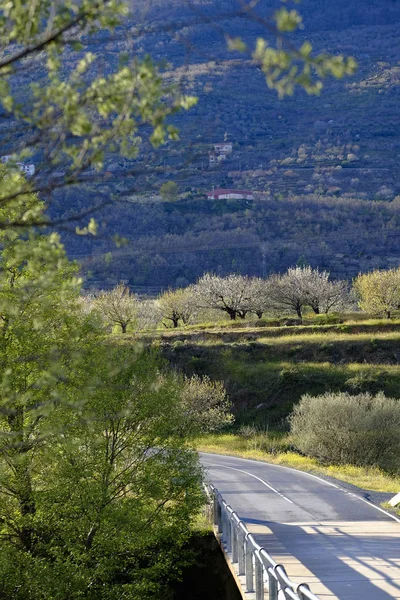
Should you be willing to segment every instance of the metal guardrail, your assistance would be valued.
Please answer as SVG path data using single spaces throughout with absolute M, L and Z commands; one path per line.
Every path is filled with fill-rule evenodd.
M 212 514 L 214 525 L 219 535 L 223 549 L 230 561 L 235 565 L 238 576 L 245 576 L 245 592 L 255 593 L 256 600 L 264 600 L 266 587 L 268 594 L 268 600 L 320 600 L 316 595 L 312 593 L 307 584 L 295 584 L 289 579 L 284 566 L 275 562 L 265 549 L 259 546 L 252 535 L 247 529 L 245 523 L 239 519 L 238 515 L 226 502 L 216 488 L 211 484 L 206 484 L 206 490 L 212 505 Z

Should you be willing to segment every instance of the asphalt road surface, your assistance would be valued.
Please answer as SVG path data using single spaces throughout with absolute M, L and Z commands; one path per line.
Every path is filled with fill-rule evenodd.
M 284 565 L 290 578 L 297 583 L 304 582 L 309 584 L 313 592 L 323 600 L 338 598 L 342 600 L 400 600 L 400 519 L 391 516 L 359 495 L 310 474 L 283 467 L 245 459 L 201 453 L 201 461 L 206 470 L 207 479 L 218 489 L 224 499 L 235 510 L 259 543 L 278 562 Z

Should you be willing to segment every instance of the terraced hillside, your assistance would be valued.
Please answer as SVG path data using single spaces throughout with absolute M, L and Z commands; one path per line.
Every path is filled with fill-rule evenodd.
M 208 375 L 213 379 L 224 381 L 232 401 L 238 424 L 256 423 L 261 426 L 282 429 L 287 428 L 286 419 L 293 406 L 304 393 L 318 394 L 328 391 L 369 392 L 374 393 L 383 390 L 387 396 L 400 398 L 400 321 L 381 321 L 350 322 L 326 326 L 262 327 L 227 328 L 167 332 L 149 337 L 146 341 L 156 338 L 160 344 L 163 354 L 172 365 L 188 374 Z

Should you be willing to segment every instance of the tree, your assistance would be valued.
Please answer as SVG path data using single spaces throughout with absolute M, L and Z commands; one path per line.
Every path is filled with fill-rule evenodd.
M 155 351 L 142 351 L 110 343 L 96 319 L 95 311 L 83 310 L 76 266 L 68 261 L 56 234 L 41 236 L 37 233 L 19 235 L 13 229 L 0 232 L 2 247 L 0 278 L 0 398 L 0 595 L 5 598 L 39 600 L 54 598 L 115 600 L 124 596 L 133 600 L 164 595 L 163 585 L 179 568 L 178 551 L 190 533 L 190 522 L 203 503 L 197 455 L 186 446 L 188 437 L 230 421 L 229 406 L 221 384 L 188 380 L 166 370 Z M 40 212 L 40 205 L 34 197 L 29 198 L 33 210 Z M 15 199 L 15 214 L 26 209 Z
M 329 280 L 329 273 L 325 271 L 319 271 L 319 268 L 314 269 L 309 266 L 291 268 L 283 275 L 274 275 L 269 279 L 270 297 L 276 309 L 282 308 L 295 311 L 298 317 L 302 319 L 303 307 L 310 306 L 315 314 L 327 313 L 334 308 L 340 309 L 347 305 L 349 301 L 348 297 L 347 284 L 341 281 L 333 282 Z
M 302 313 L 304 306 L 308 303 L 303 267 L 289 268 L 286 274 L 280 275 L 274 275 L 269 278 L 270 296 L 273 303 L 276 309 L 283 309 L 289 311 L 295 311 L 298 317 L 302 320 Z
M 359 275 L 354 281 L 353 287 L 358 298 L 360 309 L 375 315 L 384 315 L 388 318 L 391 318 L 393 311 L 400 309 L 400 268 L 385 270 L 375 270 L 369 273 Z
M 0 373 L 0 466 L 2 499 L 10 499 L 12 510 L 8 504 L 3 506 L 4 511 L 0 523 L 8 523 L 7 532 L 27 552 L 31 552 L 35 539 L 32 522 L 37 512 L 37 505 L 33 490 L 33 461 L 40 446 L 45 443 L 51 431 L 48 427 L 48 417 L 59 403 L 72 401 L 69 395 L 72 381 L 81 389 L 82 397 L 90 393 L 91 381 L 88 373 L 81 369 L 88 346 L 99 337 L 91 317 L 80 310 L 79 295 L 80 281 L 77 276 L 77 267 L 69 262 L 57 235 L 41 236 L 35 232 L 20 237 L 13 229 L 1 232 L 2 248 L 0 278 L 0 338 L 1 350 Z M 26 212 L 25 202 L 19 197 L 13 201 L 13 217 Z M 38 215 L 43 208 L 34 197 L 28 197 L 32 209 Z M 75 398 L 77 410 L 80 401 Z M 9 205 L 4 210 L 11 211 Z
M 303 287 L 305 294 L 305 298 L 307 305 L 311 307 L 315 314 L 323 313 L 328 314 L 330 310 L 334 309 L 339 310 L 349 305 L 349 296 L 347 283 L 343 281 L 338 281 L 334 282 L 329 280 L 330 275 L 327 271 L 319 271 L 319 268 L 313 269 L 309 266 L 302 269 Z
M 202 378 L 194 374 L 191 378 L 184 377 L 182 392 L 183 412 L 185 416 L 181 425 L 183 434 L 187 431 L 197 431 L 201 433 L 218 431 L 225 427 L 233 422 L 233 416 L 230 411 L 231 405 L 222 382 L 212 381 L 206 376 Z
M 178 197 L 178 186 L 175 182 L 171 181 L 168 181 L 161 186 L 160 191 L 161 196 L 163 200 L 171 202 L 176 201 Z
M 349 289 L 349 284 L 345 281 L 340 280 L 336 281 L 328 281 L 322 290 L 318 307 L 320 311 L 326 314 L 333 310 L 338 311 L 349 309 L 349 307 L 354 306 L 354 302 L 352 301 Z
M 131 293 L 128 287 L 121 283 L 109 291 L 103 291 L 93 300 L 93 305 L 100 313 L 106 322 L 110 324 L 116 324 L 120 326 L 123 334 L 127 333 L 127 327 L 135 320 L 137 309 L 137 299 L 135 295 Z
M 157 303 L 159 309 L 162 315 L 162 318 L 168 321 L 171 321 L 174 328 L 178 327 L 180 321 L 187 325 L 196 311 L 196 305 L 194 299 L 193 286 L 189 286 L 186 288 L 180 288 L 176 290 L 169 290 L 165 292 L 158 298 Z
M 400 402 L 396 399 L 387 398 L 381 392 L 374 396 L 368 393 L 355 395 L 341 392 L 337 393 L 328 392 L 322 395 L 314 397 L 307 395 L 303 396 L 290 417 L 291 430 L 297 446 L 303 453 L 328 463 L 339 464 L 372 465 L 394 472 L 400 467 Z
M 194 287 L 195 301 L 199 308 L 211 308 L 227 313 L 231 320 L 235 320 L 238 315 L 243 320 L 250 309 L 250 278 L 238 275 L 230 275 L 226 277 L 221 277 L 207 273 L 197 281 Z
M 270 297 L 270 281 L 256 277 L 249 280 L 248 295 L 249 299 L 248 301 L 249 311 L 254 313 L 260 320 L 264 313 L 273 310 L 273 304 Z
M 162 318 L 162 313 L 159 305 L 156 299 L 150 298 L 145 299 L 139 299 L 137 305 L 136 320 L 138 329 L 154 329 L 158 325 Z

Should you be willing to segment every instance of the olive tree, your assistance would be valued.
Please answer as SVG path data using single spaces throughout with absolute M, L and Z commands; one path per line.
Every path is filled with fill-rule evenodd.
M 400 404 L 397 399 L 387 398 L 381 392 L 374 396 L 367 393 L 352 395 L 343 392 L 335 393 L 328 392 L 322 395 L 314 397 L 307 395 L 303 396 L 290 417 L 291 430 L 294 436 L 296 445 L 301 451 L 308 455 L 329 463 L 379 466 L 390 471 L 397 471 L 400 467 Z
M 400 268 L 385 270 L 375 270 L 369 273 L 359 274 L 354 281 L 353 286 L 360 308 L 365 311 L 375 315 L 385 316 L 389 319 L 392 315 L 393 311 L 400 309 Z
M 96 296 L 93 302 L 94 307 L 102 316 L 106 323 L 119 325 L 123 334 L 125 334 L 129 325 L 135 320 L 137 309 L 137 299 L 136 295 L 132 294 L 127 286 L 121 283 L 109 291 L 102 291 Z

